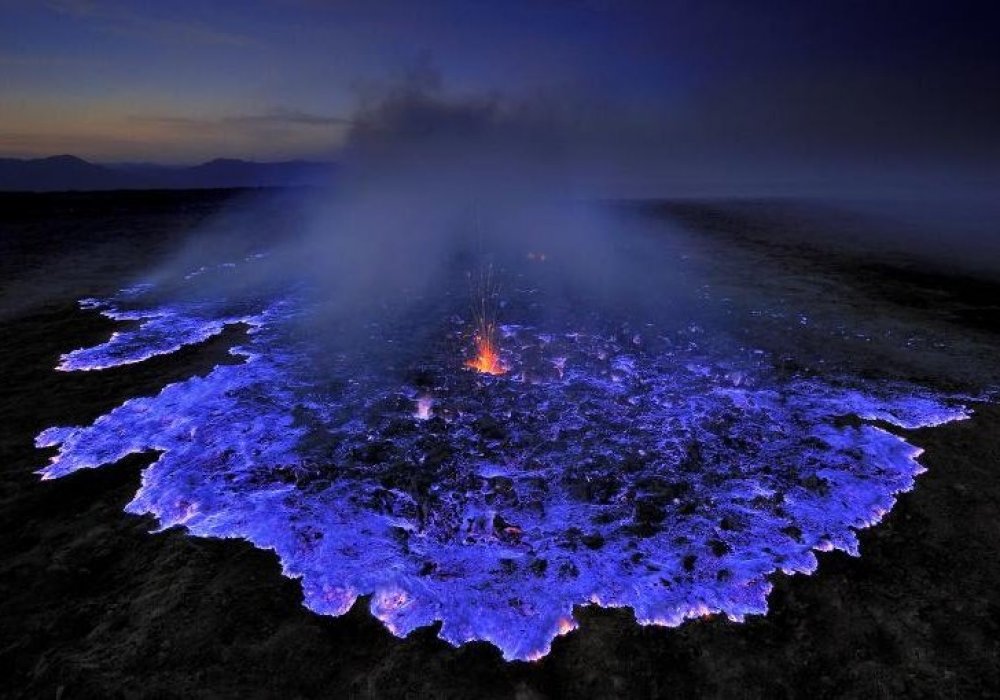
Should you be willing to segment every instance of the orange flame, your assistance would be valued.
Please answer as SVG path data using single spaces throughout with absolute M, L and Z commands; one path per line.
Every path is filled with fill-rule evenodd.
M 506 373 L 507 368 L 500 359 L 497 326 L 497 298 L 499 291 L 499 286 L 494 278 L 492 264 L 481 269 L 476 279 L 470 274 L 470 282 L 473 300 L 472 309 L 476 332 L 474 336 L 477 350 L 476 358 L 465 362 L 466 367 L 485 374 L 500 375 Z
M 505 373 L 507 369 L 503 364 L 499 356 L 497 347 L 495 342 L 491 339 L 492 333 L 481 333 L 476 335 L 477 354 L 475 358 L 465 362 L 465 366 L 479 372 L 494 375 L 500 375 Z

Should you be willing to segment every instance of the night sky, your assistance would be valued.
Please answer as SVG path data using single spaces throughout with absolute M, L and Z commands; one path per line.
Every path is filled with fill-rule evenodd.
M 638 191 L 656 191 L 689 181 L 794 189 L 796 183 L 995 183 L 1000 152 L 1000 24 L 991 3 L 826 0 L 806 1 L 523 2 L 311 2 L 304 0 L 217 2 L 121 2 L 114 0 L 0 1 L 0 157 L 35 157 L 67 152 L 99 162 L 194 163 L 217 157 L 336 159 L 362 106 L 415 78 L 440 101 L 488 100 L 539 117 L 573 149 L 601 159 L 609 178 Z

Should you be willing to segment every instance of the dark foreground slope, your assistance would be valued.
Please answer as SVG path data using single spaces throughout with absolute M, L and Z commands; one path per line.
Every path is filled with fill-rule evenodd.
M 115 195 L 5 199 L 2 218 L 3 272 L 0 432 L 0 695 L 15 697 L 674 697 L 700 696 L 976 697 L 1000 695 L 1000 475 L 1000 408 L 983 404 L 974 419 L 916 433 L 912 440 L 928 449 L 922 460 L 929 470 L 880 525 L 861 534 L 862 556 L 823 555 L 817 575 L 777 578 L 769 615 L 739 625 L 719 619 L 696 620 L 677 629 L 639 628 L 627 610 L 580 609 L 581 629 L 557 640 L 550 655 L 536 664 L 504 663 L 495 649 L 482 643 L 455 649 L 436 639 L 433 628 L 397 640 L 367 613 L 363 600 L 343 619 L 320 618 L 301 607 L 298 583 L 281 577 L 275 558 L 242 542 L 195 540 L 176 530 L 150 535 L 151 522 L 123 514 L 147 457 L 41 484 L 32 473 L 40 458 L 32 437 L 47 426 L 85 423 L 122 401 L 222 362 L 239 331 L 163 359 L 101 373 L 62 374 L 51 371 L 61 351 L 101 341 L 112 324 L 76 308 L 75 298 L 109 291 L 233 203 L 231 192 L 193 195 Z M 914 371 L 918 380 L 958 387 L 995 378 L 987 351 L 1000 340 L 996 283 L 851 252 L 830 253 L 798 242 L 737 235 L 759 222 L 760 209 L 688 203 L 656 209 L 656 215 L 682 220 L 707 241 L 706 250 L 740 260 L 746 277 L 731 284 L 775 298 L 818 295 L 817 289 L 838 289 L 814 305 L 838 309 L 846 304 L 865 316 L 904 315 L 968 352 L 927 356 Z M 781 226 L 781 206 L 770 205 L 767 226 Z

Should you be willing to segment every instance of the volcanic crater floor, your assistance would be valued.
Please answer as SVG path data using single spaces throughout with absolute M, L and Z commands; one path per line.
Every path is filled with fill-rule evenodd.
M 23 341 L 19 377 L 62 392 L 79 382 L 79 407 L 70 411 L 49 399 L 11 425 L 8 443 L 25 471 L 8 475 L 9 557 L 4 557 L 9 611 L 38 632 L 36 640 L 11 636 L 1 652 L 24 687 L 88 695 L 115 689 L 176 688 L 184 669 L 198 668 L 187 688 L 211 687 L 224 694 L 251 687 L 228 676 L 234 662 L 250 677 L 270 668 L 259 688 L 310 695 L 335 686 L 361 696 L 411 692 L 457 696 L 473 690 L 530 697 L 565 693 L 657 695 L 672 689 L 721 693 L 752 678 L 757 688 L 782 693 L 809 685 L 826 694 L 905 691 L 917 686 L 955 693 L 995 686 L 997 600 L 987 592 L 992 515 L 997 509 L 996 443 L 983 432 L 999 418 L 963 377 L 927 377 L 934 360 L 875 377 L 843 363 L 833 373 L 790 362 L 773 348 L 692 324 L 662 327 L 611 324 L 579 331 L 508 322 L 499 337 L 507 373 L 491 378 L 462 365 L 473 350 L 465 318 L 435 319 L 442 343 L 387 373 L 356 362 L 350 352 L 327 360 L 317 379 L 311 350 L 283 331 L 284 306 L 265 303 L 253 311 L 178 305 L 154 317 L 186 332 L 143 334 L 142 323 L 120 327 L 114 348 L 65 299 L 60 307 L 7 322 Z M 43 485 L 29 478 L 31 431 L 62 450 Z M 243 538 L 277 553 L 284 575 L 300 579 L 306 606 L 335 619 L 300 611 L 298 583 L 280 578 L 268 554 L 218 537 Z M 57 356 L 76 347 L 96 348 L 77 357 L 79 372 L 53 372 Z M 579 626 L 536 665 L 504 665 L 499 655 L 523 660 L 548 654 L 552 639 Z M 814 571 L 815 550 L 825 551 L 818 574 L 807 579 L 772 574 Z M 288 680 L 304 658 L 323 666 Z M 14 590 L 30 578 L 45 579 L 36 590 Z M 781 309 L 773 318 L 799 324 L 799 316 Z M 113 384 L 120 401 L 102 398 Z

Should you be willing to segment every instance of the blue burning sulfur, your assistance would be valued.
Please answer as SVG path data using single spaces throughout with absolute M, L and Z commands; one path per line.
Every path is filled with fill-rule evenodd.
M 38 435 L 37 446 L 59 448 L 41 477 L 50 479 L 115 462 L 132 453 L 156 453 L 127 512 L 155 516 L 162 529 L 181 525 L 194 536 L 242 538 L 278 554 L 284 575 L 301 580 L 306 605 L 319 614 L 342 615 L 362 596 L 371 595 L 371 612 L 398 636 L 440 620 L 440 636 L 455 645 L 481 639 L 496 645 L 507 659 L 535 659 L 547 653 L 554 637 L 575 628 L 574 605 L 631 606 L 639 623 L 672 626 L 710 613 L 736 620 L 766 611 L 772 573 L 813 573 L 817 551 L 836 549 L 858 555 L 856 530 L 878 523 L 921 471 L 918 448 L 890 431 L 935 425 L 968 417 L 965 407 L 914 386 L 782 374 L 766 354 L 708 338 L 695 326 L 660 332 L 656 338 L 509 325 L 499 330 L 506 375 L 484 376 L 465 368 L 470 339 L 462 319 L 441 320 L 440 335 L 453 345 L 424 360 L 421 377 L 360 360 L 345 349 L 320 362 L 301 324 L 307 297 L 294 293 L 234 309 L 196 297 L 177 303 L 151 302 L 140 288 L 110 300 L 84 302 L 111 318 L 134 322 L 101 345 L 66 354 L 58 369 L 83 372 L 134 363 L 202 341 L 239 322 L 249 328 L 245 344 L 230 351 L 244 360 L 163 388 L 158 395 L 131 399 L 85 427 L 53 427 Z M 371 344 L 385 341 L 374 328 Z

